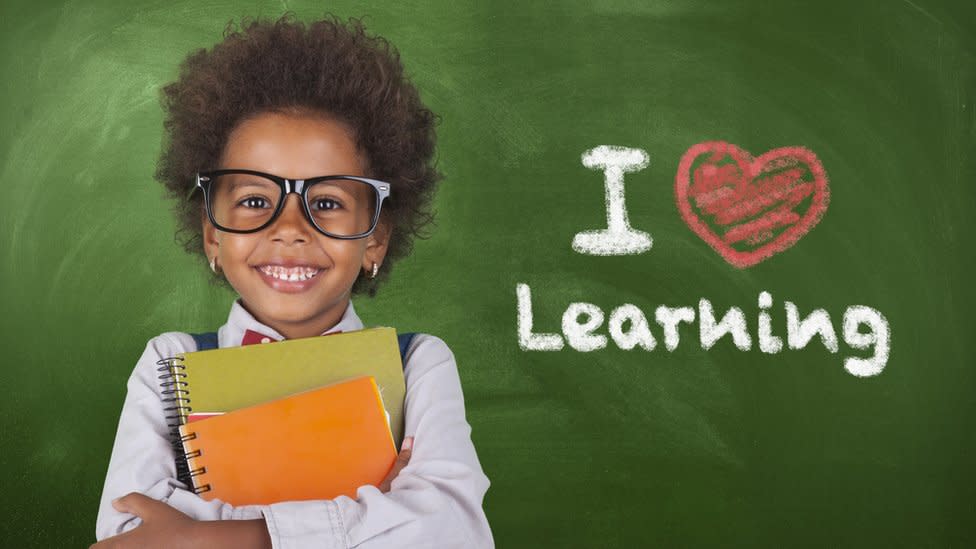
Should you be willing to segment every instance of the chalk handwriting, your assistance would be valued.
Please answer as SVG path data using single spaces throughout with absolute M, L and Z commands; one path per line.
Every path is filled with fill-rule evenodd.
M 602 256 L 638 254 L 649 250 L 652 245 L 652 238 L 648 233 L 636 230 L 630 226 L 624 199 L 624 174 L 642 170 L 647 167 L 649 160 L 647 153 L 641 149 L 623 147 L 599 146 L 582 153 L 582 163 L 587 169 L 603 169 L 608 229 L 582 231 L 575 235 L 572 244 L 573 249 L 579 253 Z
M 688 226 L 730 264 L 739 268 L 747 268 L 791 247 L 820 221 L 830 200 L 826 174 L 816 154 L 802 147 L 777 148 L 753 159 L 749 153 L 729 143 L 717 141 L 695 144 L 682 156 L 675 182 L 675 197 L 680 214 Z M 531 290 L 527 283 L 516 284 L 518 343 L 524 351 L 560 351 L 566 346 L 578 352 L 591 352 L 606 348 L 611 340 L 620 349 L 654 351 L 658 342 L 643 310 L 632 304 L 622 304 L 607 314 L 597 305 L 585 302 L 568 303 L 560 322 L 561 333 L 535 332 Z M 624 175 L 647 168 L 648 154 L 642 149 L 601 145 L 582 153 L 583 166 L 604 171 L 607 229 L 578 232 L 571 245 L 578 253 L 601 256 L 639 254 L 651 249 L 651 236 L 630 226 L 624 199 Z M 701 298 L 697 307 L 660 305 L 653 311 L 667 352 L 674 352 L 680 344 L 683 324 L 693 325 L 698 318 L 698 343 L 706 352 L 728 336 L 738 350 L 751 351 L 754 339 L 749 329 L 745 311 L 731 306 L 719 319 L 709 299 Z M 858 378 L 879 375 L 889 362 L 892 333 L 887 319 L 879 311 L 864 305 L 850 305 L 843 314 L 842 333 L 844 343 L 855 351 L 869 351 L 871 356 L 845 356 L 844 369 Z M 830 313 L 818 308 L 803 317 L 795 303 L 784 301 L 786 348 L 802 350 L 817 336 L 826 351 L 835 355 L 841 349 Z M 755 340 L 761 353 L 776 354 L 784 350 L 784 339 L 775 334 L 771 317 L 772 295 L 764 290 L 758 296 Z M 606 320 L 607 334 L 598 333 Z
M 519 346 L 525 351 L 559 351 L 566 345 L 579 352 L 590 352 L 604 349 L 611 340 L 620 349 L 631 350 L 638 346 L 647 351 L 655 350 L 656 341 L 644 312 L 633 304 L 622 304 L 610 312 L 607 334 L 599 333 L 606 317 L 604 310 L 592 303 L 578 302 L 568 304 L 561 320 L 562 333 L 535 333 L 531 290 L 528 284 L 520 283 L 516 285 Z M 701 298 L 697 308 L 660 306 L 655 309 L 655 321 L 660 326 L 666 351 L 673 352 L 681 345 L 682 324 L 692 325 L 698 317 L 698 343 L 703 350 L 708 350 L 728 335 L 739 351 L 750 351 L 753 341 L 744 312 L 737 307 L 730 307 L 718 321 L 713 306 L 709 299 Z M 865 305 L 850 305 L 843 313 L 842 341 L 855 351 L 871 351 L 870 357 L 848 356 L 844 358 L 844 370 L 857 377 L 868 377 L 880 374 L 887 364 L 890 354 L 891 335 L 888 320 L 878 311 Z M 839 353 L 839 343 L 830 314 L 825 309 L 817 309 L 802 317 L 798 307 L 792 302 L 784 301 L 786 321 L 785 332 L 789 350 L 804 349 L 816 335 L 830 354 Z M 773 299 L 767 291 L 760 292 L 757 323 L 760 351 L 769 354 L 779 353 L 783 348 L 782 339 L 773 335 L 769 312 Z

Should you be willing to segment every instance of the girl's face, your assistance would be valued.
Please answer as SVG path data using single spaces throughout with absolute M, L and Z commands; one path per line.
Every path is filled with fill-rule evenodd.
M 299 195 L 289 194 L 279 216 L 272 225 L 256 233 L 237 234 L 218 231 L 204 215 L 204 240 L 207 256 L 216 259 L 228 281 L 239 294 L 245 307 L 255 318 L 288 338 L 308 337 L 320 334 L 340 321 L 349 301 L 351 288 L 361 270 L 371 271 L 373 262 L 381 264 L 388 244 L 389 232 L 382 222 L 369 237 L 355 240 L 334 239 L 318 232 L 309 222 L 302 210 Z M 275 113 L 265 113 L 244 121 L 231 133 L 221 159 L 219 169 L 250 169 L 290 179 L 304 179 L 326 175 L 365 175 L 365 161 L 357 151 L 352 135 L 343 124 L 328 119 Z M 270 276 L 281 269 L 302 267 L 319 271 L 309 281 L 291 282 Z

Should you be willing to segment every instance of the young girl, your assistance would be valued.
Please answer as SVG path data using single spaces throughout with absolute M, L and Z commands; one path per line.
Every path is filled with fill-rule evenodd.
M 359 22 L 320 21 L 307 26 L 286 17 L 274 22 L 251 22 L 208 51 L 196 51 L 185 60 L 178 80 L 164 89 L 168 137 L 156 175 L 179 201 L 180 232 L 189 251 L 202 254 L 214 274 L 240 294 L 218 334 L 219 348 L 364 328 L 349 299 L 352 293 L 374 294 L 395 261 L 408 254 L 413 237 L 431 220 L 429 205 L 438 174 L 433 165 L 435 116 L 421 104 L 417 91 L 402 73 L 397 53 L 382 38 L 368 37 Z M 97 547 L 321 547 L 493 547 L 493 539 L 481 505 L 489 483 L 481 468 L 471 440 L 458 373 L 451 350 L 437 337 L 418 333 L 405 355 L 405 438 L 398 463 L 379 487 L 363 485 L 353 497 L 244 506 L 202 500 L 178 480 L 157 369 L 157 360 L 198 349 L 191 335 L 172 331 L 151 339 L 130 378 L 97 518 Z

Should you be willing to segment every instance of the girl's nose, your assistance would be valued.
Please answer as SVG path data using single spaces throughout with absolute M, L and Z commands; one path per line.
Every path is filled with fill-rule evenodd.
M 285 197 L 285 202 L 278 217 L 269 229 L 272 240 L 289 244 L 297 242 L 309 242 L 314 228 L 310 226 L 309 222 L 302 208 L 299 195 L 291 193 Z

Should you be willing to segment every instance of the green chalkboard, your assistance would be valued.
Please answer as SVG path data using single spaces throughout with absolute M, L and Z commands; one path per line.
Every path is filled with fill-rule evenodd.
M 128 376 L 147 340 L 163 331 L 210 331 L 224 322 L 233 295 L 207 283 L 207 267 L 173 242 L 175 223 L 153 174 L 162 136 L 161 86 L 173 79 L 184 55 L 218 41 L 228 20 L 293 12 L 299 18 L 364 16 L 369 30 L 391 39 L 429 106 L 439 114 L 439 167 L 447 174 L 436 200 L 438 224 L 375 299 L 359 298 L 355 306 L 366 322 L 437 334 L 456 352 L 478 455 L 492 484 L 483 503 L 498 547 L 962 547 L 974 545 L 976 363 L 973 345 L 976 125 L 976 7 L 964 0 L 786 2 L 685 0 L 546 2 L 201 2 L 6 2 L 0 10 L 0 181 L 0 315 L 4 547 L 82 547 L 94 541 L 95 515 Z M 732 240 L 724 214 L 749 193 L 781 193 L 763 208 L 788 207 Z M 573 248 L 578 232 L 627 227 L 650 238 L 628 252 Z M 745 333 L 748 350 L 730 334 L 712 341 L 722 326 Z M 630 148 L 629 171 L 606 159 Z M 669 342 L 665 325 L 690 311 L 694 319 L 676 324 Z M 627 217 L 607 218 L 619 197 Z M 801 342 L 815 321 L 823 332 Z

